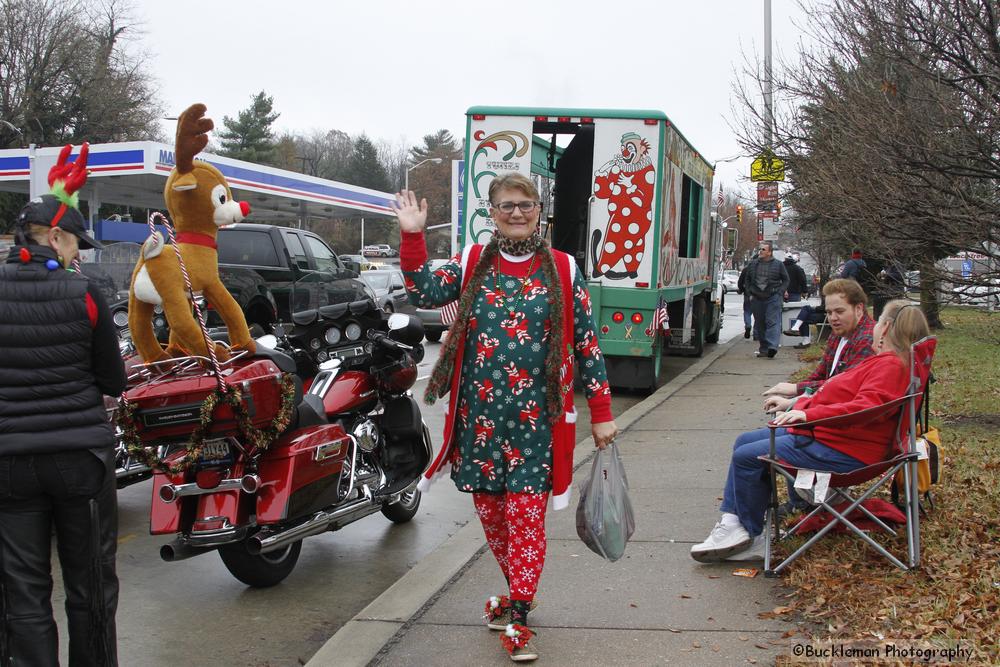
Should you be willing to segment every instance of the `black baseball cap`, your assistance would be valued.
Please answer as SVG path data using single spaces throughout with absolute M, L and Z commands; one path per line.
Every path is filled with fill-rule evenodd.
M 105 246 L 88 233 L 84 218 L 78 209 L 65 205 L 57 198 L 49 193 L 31 200 L 21 210 L 17 219 L 18 225 L 35 224 L 45 226 L 55 226 L 78 237 L 80 249 L 103 249 Z M 51 224 L 59 216 L 56 225 Z

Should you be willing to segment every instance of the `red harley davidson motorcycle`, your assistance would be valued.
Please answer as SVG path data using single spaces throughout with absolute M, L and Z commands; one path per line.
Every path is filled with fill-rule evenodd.
M 432 454 L 430 438 L 416 402 L 410 395 L 422 354 L 423 327 L 419 319 L 403 314 L 386 315 L 368 300 L 298 310 L 290 327 L 275 326 L 275 333 L 258 339 L 257 354 L 237 356 L 222 364 L 220 375 L 204 370 L 203 359 L 187 358 L 140 367 L 143 381 L 126 390 L 124 432 L 141 442 L 144 452 L 168 452 L 154 471 L 150 529 L 152 534 L 177 534 L 159 553 L 165 561 L 176 561 L 217 549 L 227 569 L 239 580 L 253 587 L 273 586 L 287 577 L 297 563 L 303 538 L 337 529 L 377 511 L 396 524 L 411 521 L 421 501 L 416 485 Z M 315 292 L 324 290 L 322 284 L 295 284 L 289 299 L 316 303 Z M 259 438 L 283 413 L 288 423 L 270 444 Z M 232 388 L 240 390 L 238 403 L 221 399 L 206 406 L 206 398 Z

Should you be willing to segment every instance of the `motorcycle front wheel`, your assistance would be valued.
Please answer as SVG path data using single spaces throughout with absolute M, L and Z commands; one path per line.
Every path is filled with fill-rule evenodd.
M 301 540 L 276 551 L 258 555 L 251 555 L 243 542 L 221 546 L 219 552 L 222 561 L 233 576 L 246 585 L 257 588 L 271 587 L 283 581 L 293 570 L 299 557 L 302 545 Z
M 419 507 L 421 496 L 421 492 L 413 488 L 414 489 L 402 492 L 398 501 L 388 504 L 383 505 L 381 509 L 384 516 L 394 523 L 399 524 L 409 522 L 415 515 Z

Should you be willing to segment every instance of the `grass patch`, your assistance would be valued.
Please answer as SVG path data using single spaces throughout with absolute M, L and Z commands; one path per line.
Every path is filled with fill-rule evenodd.
M 937 333 L 939 340 L 933 371 L 938 381 L 931 388 L 931 422 L 942 430 L 944 461 L 941 483 L 932 488 L 936 505 L 921 519 L 922 565 L 916 572 L 902 572 L 853 536 L 829 536 L 790 567 L 784 579 L 792 587 L 791 604 L 805 622 L 802 630 L 813 642 L 907 638 L 945 646 L 962 639 L 976 650 L 970 664 L 996 664 L 1000 658 L 1000 492 L 1000 375 L 997 361 L 1000 342 L 1000 316 L 974 310 L 950 308 L 942 312 L 945 328 Z M 888 546 L 897 557 L 906 552 L 905 539 L 902 535 Z

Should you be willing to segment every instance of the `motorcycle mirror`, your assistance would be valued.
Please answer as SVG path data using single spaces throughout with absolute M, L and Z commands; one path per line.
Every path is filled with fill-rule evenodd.
M 391 331 L 406 328 L 409 324 L 409 315 L 402 313 L 396 313 L 389 316 L 388 321 L 388 327 Z
M 272 350 L 276 348 L 278 343 L 277 337 L 271 334 L 266 334 L 255 339 L 257 344 Z

